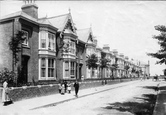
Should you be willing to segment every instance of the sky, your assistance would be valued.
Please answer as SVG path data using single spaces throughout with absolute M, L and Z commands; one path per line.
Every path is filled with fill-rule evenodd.
M 35 1 L 38 7 L 38 12 L 39 18 L 47 16 L 48 17 L 60 15 L 69 13 L 70 8 L 71 15 L 77 29 L 82 29 L 91 27 L 94 35 L 98 41 L 98 46 L 102 48 L 104 44 L 109 44 L 110 50 L 117 49 L 118 53 L 122 53 L 130 59 L 138 60 L 144 63 L 148 63 L 148 59 L 150 62 L 150 75 L 159 75 L 163 74 L 163 69 L 166 68 L 166 65 L 161 65 L 155 64 L 158 59 L 147 56 L 147 53 L 153 53 L 157 52 L 160 48 L 156 40 L 151 37 L 154 35 L 159 35 L 159 31 L 155 30 L 154 26 L 159 25 L 166 25 L 166 1 Z M 0 18 L 4 16 L 14 12 L 21 11 L 21 6 L 25 4 L 23 1 L 18 1 L 14 0 L 14 1 L 9 0 L 7 1 L 0 1 Z

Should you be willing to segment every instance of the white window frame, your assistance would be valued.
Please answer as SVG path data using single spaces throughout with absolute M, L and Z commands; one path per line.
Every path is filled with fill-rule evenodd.
M 41 57 L 43 58 L 39 58 L 39 80 L 45 80 L 56 79 L 55 74 L 55 68 L 56 70 L 55 66 L 56 60 L 53 58 L 49 58 Z M 42 64 L 42 59 L 45 59 L 45 67 L 44 66 L 43 68 L 45 68 L 45 72 L 45 76 L 42 76 Z M 50 68 L 53 72 L 53 75 L 52 73 L 53 76 L 49 76 L 49 72 Z M 49 59 L 53 61 L 53 66 L 52 64 L 49 68 Z
M 48 58 L 48 68 L 47 69 L 48 69 L 48 74 L 47 74 L 48 78 L 50 78 L 55 76 L 55 59 L 52 58 Z M 49 62 L 51 62 L 51 64 L 49 64 Z M 50 61 L 49 61 L 50 60 Z M 51 66 L 50 66 L 51 65 Z
M 76 55 L 76 47 L 75 42 L 70 40 L 70 46 L 69 44 L 70 53 L 74 55 Z
M 46 78 L 46 74 L 47 66 L 46 68 L 47 62 L 46 64 L 46 58 L 41 58 L 40 61 L 40 72 L 41 70 L 40 75 L 41 78 Z M 42 59 L 44 59 L 45 61 L 45 67 L 42 67 Z M 43 77 L 42 74 L 42 69 L 45 69 L 45 75 Z
M 75 62 L 71 61 L 70 64 L 70 78 L 75 78 L 75 73 L 76 69 L 75 66 Z
M 56 49 L 56 38 L 55 34 L 48 31 L 42 30 L 41 32 L 40 30 L 39 39 L 39 49 L 45 49 L 53 51 L 57 50 Z M 42 40 L 45 40 L 45 47 L 42 47 Z
M 47 31 L 42 30 L 41 32 L 40 30 L 40 34 L 39 38 L 40 36 L 40 41 L 39 45 L 40 47 L 38 48 L 42 49 L 46 49 L 47 47 Z M 45 47 L 42 47 L 42 39 L 45 40 Z
M 55 39 L 55 34 L 54 34 L 50 32 L 48 32 L 48 49 L 54 51 L 55 51 L 55 41 L 56 37 Z
M 70 76 L 70 66 L 69 61 L 65 61 L 65 69 L 64 67 L 65 71 L 65 78 L 69 78 Z

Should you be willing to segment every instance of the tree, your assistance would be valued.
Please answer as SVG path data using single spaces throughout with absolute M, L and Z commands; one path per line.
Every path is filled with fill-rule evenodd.
M 103 53 L 101 53 L 100 66 L 102 70 L 102 73 L 103 73 L 103 69 L 106 68 L 107 68 L 111 65 L 109 63 L 112 61 L 106 58 L 106 53 L 101 52 Z M 103 74 L 102 74 L 102 75 L 103 75 Z
M 156 26 L 155 25 L 155 29 L 160 32 L 160 34 L 156 36 L 155 34 L 153 37 L 153 38 L 158 40 L 158 44 L 160 45 L 160 50 L 157 51 L 159 52 L 153 53 L 148 53 L 148 55 L 158 59 L 160 60 L 155 63 L 158 64 L 166 64 L 166 26 L 160 25 Z
M 113 64 L 112 65 L 112 66 L 116 73 L 115 72 L 116 75 L 114 76 L 117 76 L 117 71 L 116 71 L 118 67 L 119 67 L 117 63 Z
M 118 58 L 115 58 L 115 62 L 116 63 L 112 64 L 112 66 L 115 71 L 115 75 L 117 78 L 117 70 L 119 67 L 118 62 Z
M 17 63 L 19 60 L 19 56 L 18 55 L 20 51 L 21 53 L 22 49 L 22 44 L 23 42 L 26 38 L 25 33 L 22 31 L 18 31 L 13 37 L 12 35 L 10 42 L 8 43 L 9 47 L 12 52 L 12 71 L 14 72 L 15 71 L 15 67 Z M 19 73 L 14 77 L 18 77 L 14 80 L 16 80 L 16 85 L 17 83 L 17 82 L 19 79 L 18 75 L 19 76 L 21 76 L 21 69 L 18 69 Z
M 139 71 L 137 69 L 135 73 L 137 74 L 138 78 L 139 76 Z
M 130 67 L 131 66 L 127 65 L 123 68 L 126 70 L 126 74 L 128 74 L 128 69 L 129 71 Z
M 6 68 L 4 68 L 4 69 L 0 71 L 0 83 L 3 83 L 6 79 L 8 81 L 9 85 L 10 86 L 14 86 L 14 79 L 15 73 L 12 71 L 10 71 Z
M 12 66 L 13 64 L 13 70 L 14 72 L 14 67 L 19 60 L 18 54 L 21 50 L 22 47 L 19 46 L 23 44 L 21 43 L 25 40 L 24 33 L 23 31 L 18 31 L 15 36 L 12 36 L 10 42 L 9 43 L 9 47 L 12 52 L 13 58 L 12 64 L 13 62 Z
M 139 75 L 142 75 L 143 73 L 142 69 L 139 70 Z
M 135 68 L 132 68 L 131 72 L 134 73 L 136 72 Z
M 96 54 L 92 54 L 89 56 L 88 57 L 86 61 L 86 63 L 89 69 L 92 68 L 92 75 L 94 72 L 95 67 L 97 70 L 98 64 L 97 65 L 98 60 L 98 56 L 97 58 Z
M 134 67 L 133 67 L 131 71 L 133 74 L 137 72 L 136 71 Z

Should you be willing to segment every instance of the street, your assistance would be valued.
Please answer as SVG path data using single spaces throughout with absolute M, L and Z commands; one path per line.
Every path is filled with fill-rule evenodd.
M 52 114 L 56 113 L 58 115 L 108 115 L 139 115 L 142 113 L 146 113 L 146 115 L 150 115 L 153 110 L 154 105 L 156 96 L 156 93 L 155 88 L 159 82 L 155 82 L 151 80 L 146 80 L 144 81 L 138 81 L 133 83 L 131 82 L 130 81 L 129 85 L 125 85 L 125 86 L 112 89 L 102 92 L 87 96 L 70 101 L 54 105 L 47 107 L 42 108 L 28 111 L 29 114 L 40 114 L 44 115 L 48 114 Z M 74 95 L 73 91 L 72 94 L 65 94 L 68 95 Z M 98 88 L 94 89 L 97 90 L 97 89 Z

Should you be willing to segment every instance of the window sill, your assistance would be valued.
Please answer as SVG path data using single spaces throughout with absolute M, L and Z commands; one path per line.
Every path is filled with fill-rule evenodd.
M 22 48 L 26 48 L 29 49 L 31 48 L 27 45 L 22 44 Z
M 41 81 L 46 80 L 44 81 L 51 80 L 56 80 L 56 78 L 54 77 L 49 77 L 45 78 L 47 77 L 43 77 L 41 78 L 40 76 L 39 80 Z
M 48 51 L 52 52 L 56 52 L 56 50 L 53 50 L 45 48 L 39 48 L 39 50 Z

